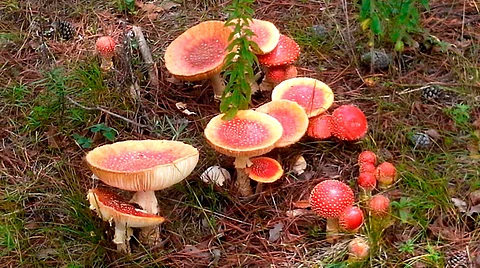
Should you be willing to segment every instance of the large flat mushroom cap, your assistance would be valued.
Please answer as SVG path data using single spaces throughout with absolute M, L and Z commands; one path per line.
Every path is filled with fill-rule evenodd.
M 227 48 L 229 44 L 229 37 L 232 31 L 230 27 L 225 27 L 223 21 L 205 21 L 187 30 L 175 39 L 167 48 L 165 54 L 165 65 L 169 72 L 175 77 L 182 80 L 191 81 L 195 81 L 207 79 L 216 73 L 220 72 L 224 65 L 225 59 L 228 53 Z
M 142 210 L 136 208 L 131 204 L 127 202 L 120 196 L 109 190 L 101 188 L 96 188 L 94 189 L 90 189 L 87 195 L 87 198 L 90 204 L 90 208 L 96 211 L 96 212 L 102 220 L 109 221 L 113 220 L 117 224 L 124 224 L 130 227 L 140 228 L 144 227 L 153 226 L 160 224 L 165 220 L 163 217 L 153 214 L 148 213 Z
M 252 165 L 246 168 L 246 172 L 251 179 L 262 183 L 271 183 L 276 181 L 282 177 L 284 171 L 280 163 L 274 159 L 269 157 L 256 157 L 250 159 Z
M 272 94 L 272 100 L 285 99 L 293 101 L 297 103 L 304 108 L 309 118 L 310 118 L 325 112 L 332 105 L 334 98 L 333 92 L 329 86 L 322 82 L 312 78 L 299 77 L 286 80 L 282 82 L 273 89 Z
M 279 141 L 274 145 L 277 147 L 284 147 L 292 144 L 300 140 L 304 135 L 307 129 L 309 122 L 307 115 L 305 111 L 300 105 L 295 102 L 282 99 L 274 100 L 263 105 L 257 108 L 256 111 L 260 112 L 265 113 L 273 117 L 279 121 L 283 128 L 283 132 L 282 136 Z
M 256 19 L 252 19 L 252 20 L 249 24 L 249 28 L 255 35 L 250 39 L 257 44 L 260 51 L 254 50 L 255 54 L 265 54 L 269 53 L 274 50 L 278 43 L 280 38 L 280 33 L 276 26 L 272 22 Z
M 229 120 L 223 120 L 224 114 L 218 115 L 211 119 L 205 128 L 204 133 L 207 140 L 212 147 L 217 151 L 223 154 L 234 157 L 252 157 L 261 155 L 270 151 L 274 148 L 277 141 L 281 138 L 283 131 L 282 126 L 278 120 L 266 114 L 251 110 L 239 110 L 233 119 Z
M 190 145 L 178 141 L 162 140 L 142 140 L 132 141 L 124 141 L 98 147 L 88 153 L 86 157 L 87 164 L 95 175 L 106 184 L 121 189 L 133 191 L 140 191 L 159 190 L 167 188 L 185 179 L 194 170 L 199 158 L 199 153 L 197 149 Z

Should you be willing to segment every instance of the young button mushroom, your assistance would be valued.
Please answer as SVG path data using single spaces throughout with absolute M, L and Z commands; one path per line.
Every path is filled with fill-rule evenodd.
M 352 189 L 344 183 L 337 180 L 325 180 L 316 185 L 311 192 L 310 197 L 310 202 L 312 210 L 321 217 L 326 218 L 327 222 L 326 232 L 327 234 L 327 242 L 333 242 L 336 238 L 339 227 L 338 217 L 343 213 L 345 209 L 352 206 L 354 202 L 354 195 Z
M 294 102 L 287 100 L 274 100 L 263 105 L 257 108 L 256 111 L 267 114 L 273 117 L 279 121 L 282 126 L 283 130 L 283 134 L 279 141 L 278 140 L 274 147 L 285 147 L 295 143 L 301 139 L 304 135 L 307 129 L 308 125 L 308 118 L 304 110 L 301 106 Z
M 389 187 L 395 182 L 397 174 L 396 168 L 395 167 L 392 163 L 388 162 L 384 162 L 377 166 L 375 173 L 376 178 L 378 182 L 379 188 L 380 188 L 384 189 Z
M 360 153 L 358 157 L 358 163 L 360 167 L 365 164 L 368 163 L 375 165 L 376 163 L 377 158 L 375 154 L 371 151 L 364 151 Z
M 352 206 L 347 208 L 340 214 L 339 219 L 339 224 L 342 229 L 349 232 L 356 232 L 362 225 L 364 221 L 363 212 L 360 208 L 355 206 Z
M 251 110 L 239 110 L 233 119 L 229 120 L 223 120 L 224 114 L 217 115 L 210 120 L 204 130 L 204 134 L 208 142 L 216 151 L 228 156 L 236 157 L 234 163 L 237 173 L 237 177 L 236 184 L 240 195 L 245 197 L 253 193 L 248 176 L 245 169 L 252 165 L 250 157 L 259 156 L 268 152 L 275 148 L 275 145 L 282 136 L 283 130 L 282 126 L 278 120 L 271 116 L 266 114 Z
M 330 87 L 321 81 L 312 78 L 298 77 L 296 78 L 292 78 L 284 81 L 275 87 L 272 92 L 272 100 L 285 99 L 297 102 L 300 106 L 304 108 L 309 118 L 316 116 L 325 112 L 332 104 L 334 99 L 334 95 Z
M 349 259 L 351 261 L 355 261 L 355 262 L 363 260 L 368 257 L 370 248 L 368 242 L 365 238 L 359 237 L 358 237 L 351 240 L 348 245 Z
M 280 163 L 274 159 L 269 157 L 256 157 L 249 160 L 253 163 L 245 169 L 245 173 L 246 172 L 250 178 L 260 183 L 271 183 L 276 181 L 282 177 L 284 171 Z
M 90 189 L 87 195 L 87 199 L 90 204 L 90 208 L 95 211 L 102 220 L 116 223 L 115 224 L 115 235 L 113 241 L 117 246 L 117 250 L 124 252 L 130 252 L 129 247 L 129 240 L 133 233 L 132 228 L 141 228 L 157 226 L 162 223 L 166 219 L 157 215 L 149 213 L 143 210 L 139 210 L 132 205 L 125 201 L 118 195 L 106 189 L 100 188 L 96 188 L 94 189 Z
M 376 171 L 376 168 L 374 164 L 369 163 L 365 163 L 361 165 L 360 164 L 359 169 L 360 173 L 370 173 L 375 175 Z
M 323 114 L 309 119 L 309 125 L 307 129 L 307 136 L 317 139 L 322 140 L 330 138 L 332 135 L 331 126 L 331 122 L 332 116 L 327 114 Z
M 102 60 L 101 67 L 104 70 L 108 70 L 112 68 L 113 64 L 112 59 L 115 53 L 115 49 L 116 43 L 114 39 L 110 36 L 101 36 L 103 37 L 98 38 L 96 42 L 96 49 L 100 55 Z
M 352 105 L 342 105 L 334 110 L 332 114 L 332 132 L 334 136 L 342 140 L 349 141 L 353 141 L 361 139 L 366 133 L 368 129 L 368 125 L 367 120 L 363 112 L 358 108 Z
M 214 96 L 217 100 L 221 98 L 225 87 L 223 80 L 220 74 L 225 62 L 228 52 L 227 48 L 230 42 L 229 37 L 232 32 L 231 27 L 226 27 L 222 21 L 205 21 L 189 29 L 176 38 L 167 48 L 165 54 L 165 65 L 169 72 L 175 77 L 181 80 L 190 81 L 198 81 L 210 78 L 214 92 Z
M 377 194 L 370 199 L 368 203 L 368 207 L 372 215 L 380 218 L 384 217 L 388 214 L 389 210 L 390 202 L 389 198 L 383 195 L 379 194 Z
M 374 174 L 373 173 L 363 172 L 364 173 L 360 173 L 360 174 L 357 181 L 358 186 L 361 188 L 362 192 L 360 195 L 360 200 L 365 201 L 370 199 L 371 195 L 371 191 L 375 188 L 377 181 Z

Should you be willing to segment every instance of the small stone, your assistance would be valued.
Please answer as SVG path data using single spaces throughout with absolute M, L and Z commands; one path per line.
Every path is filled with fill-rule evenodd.
M 363 64 L 368 65 L 373 64 L 373 68 L 376 69 L 385 69 L 389 67 L 392 62 L 390 55 L 389 55 L 383 51 L 379 50 L 374 50 L 373 52 L 369 52 L 364 54 L 361 56 L 361 60 Z
M 432 143 L 430 136 L 424 133 L 419 132 L 414 134 L 413 134 L 410 139 L 414 145 L 414 148 L 425 148 L 431 145 Z
M 320 24 L 316 25 L 314 25 L 310 28 L 312 33 L 313 37 L 319 38 L 323 38 L 327 36 L 328 35 L 328 31 L 326 27 L 324 25 Z

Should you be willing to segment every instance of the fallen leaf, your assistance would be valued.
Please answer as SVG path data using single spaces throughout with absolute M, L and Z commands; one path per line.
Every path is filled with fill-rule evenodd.
M 467 206 L 468 206 L 466 202 L 460 199 L 456 198 L 451 198 L 451 200 L 456 207 L 457 207 L 460 212 L 466 212 L 467 210 Z
M 306 169 L 307 165 L 306 161 L 303 156 L 300 155 L 297 159 L 295 163 L 292 168 L 292 170 L 296 175 L 300 175 L 305 172 L 303 171 Z
M 281 233 L 283 230 L 284 224 L 280 222 L 281 223 L 276 223 L 273 228 L 269 230 L 269 242 L 273 242 L 277 241 L 280 237 Z
M 211 254 L 207 251 L 209 250 L 201 250 L 194 246 L 190 245 L 186 245 L 180 252 L 181 253 L 189 255 L 193 257 L 204 258 L 210 258 L 211 256 Z
M 310 210 L 302 209 L 293 209 L 295 210 L 290 210 L 286 211 L 287 218 L 288 217 L 293 218 L 299 216 L 310 214 L 311 212 Z
M 470 192 L 468 195 L 470 201 L 472 206 L 475 206 L 480 204 L 480 190 L 477 190 Z

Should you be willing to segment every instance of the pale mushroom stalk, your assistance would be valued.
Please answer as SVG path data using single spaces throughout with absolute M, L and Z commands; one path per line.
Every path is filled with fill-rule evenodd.
M 235 158 L 234 167 L 235 165 L 237 175 L 235 184 L 241 196 L 245 197 L 253 194 L 253 192 L 252 188 L 250 184 L 250 179 L 245 169 L 246 168 L 252 165 L 252 163 L 249 158 L 250 157 L 237 157 Z
M 220 100 L 222 97 L 223 93 L 225 89 L 225 84 L 223 78 L 220 73 L 216 73 L 210 77 L 210 79 L 214 92 L 214 97 L 216 100 Z
M 332 243 L 336 241 L 339 237 L 339 222 L 338 218 L 327 218 L 326 221 L 327 222 L 326 229 L 326 241 L 330 243 Z
M 130 249 L 129 242 L 133 233 L 133 232 L 132 228 L 128 227 L 127 223 L 123 222 L 117 222 L 119 223 L 115 223 L 115 232 L 113 242 L 117 245 L 117 249 L 119 252 L 130 253 Z
M 154 214 L 158 214 L 158 201 L 153 190 L 148 190 L 150 191 L 137 191 L 134 195 L 130 201 L 137 204 L 148 213 Z

